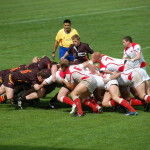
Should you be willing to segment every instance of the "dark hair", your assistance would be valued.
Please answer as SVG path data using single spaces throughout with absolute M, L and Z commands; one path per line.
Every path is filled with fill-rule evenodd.
M 44 79 L 48 78 L 49 76 L 48 72 L 46 70 L 42 70 L 36 74 L 38 75 L 36 76 L 40 76 Z
M 129 36 L 125 36 L 123 39 L 123 40 L 128 41 L 132 43 L 132 38 Z
M 80 39 L 79 35 L 76 34 L 71 37 L 73 41 L 75 39 L 80 40 Z
M 65 23 L 69 23 L 71 26 L 71 21 L 69 19 L 65 19 L 67 20 L 64 20 L 63 25 Z

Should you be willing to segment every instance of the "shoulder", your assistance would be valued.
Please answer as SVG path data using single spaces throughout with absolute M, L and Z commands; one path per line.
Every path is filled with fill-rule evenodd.
M 137 43 L 132 43 L 132 47 L 135 48 L 135 47 L 139 47 L 141 46 Z
M 84 46 L 88 46 L 89 48 L 89 44 L 87 43 L 82 43 L 82 41 L 80 45 Z
M 78 34 L 77 30 L 73 28 L 71 28 L 71 32 L 77 34 Z

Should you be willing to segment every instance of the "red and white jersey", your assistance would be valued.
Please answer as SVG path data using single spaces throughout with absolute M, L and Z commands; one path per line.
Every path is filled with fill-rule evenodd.
M 132 69 L 125 71 L 121 73 L 121 77 L 120 77 L 117 79 L 119 84 L 119 85 L 124 86 L 134 85 L 135 88 L 141 84 L 142 82 L 147 81 L 150 79 L 148 75 L 144 69 L 138 68 L 134 68 L 136 69 Z
M 123 57 L 127 58 L 128 57 L 132 59 L 133 58 L 135 58 L 138 53 L 140 53 L 140 57 L 141 56 L 139 60 L 134 61 L 134 68 L 141 68 L 146 67 L 146 63 L 143 56 L 140 45 L 136 43 L 132 43 L 132 45 L 131 46 L 124 49 L 124 53 Z
M 83 80 L 87 79 L 88 78 L 92 77 L 92 75 L 85 71 L 78 65 L 73 65 L 69 67 L 68 68 L 65 72 L 61 71 L 60 70 L 61 77 L 65 78 L 67 81 L 73 83 L 74 82 L 78 84 L 79 83 Z
M 62 79 L 60 75 L 60 71 L 57 71 L 56 74 L 56 82 L 60 84 L 62 84 L 61 79 Z M 52 74 L 51 76 L 44 80 L 47 84 L 52 84 L 53 83 L 52 78 Z
M 94 77 L 96 80 L 97 84 L 97 88 L 102 89 L 109 90 L 109 88 L 110 86 L 116 84 L 114 85 L 118 85 L 118 81 L 116 79 L 112 80 L 111 80 L 105 84 L 103 79 L 108 79 L 110 76 L 110 74 L 105 74 L 102 76 L 94 75 Z
M 100 67 L 100 71 L 106 70 L 115 71 L 119 71 L 120 72 L 124 70 L 124 60 L 122 59 L 113 58 L 106 55 L 102 55 L 104 54 L 100 55 L 102 56 L 100 63 L 99 61 Z

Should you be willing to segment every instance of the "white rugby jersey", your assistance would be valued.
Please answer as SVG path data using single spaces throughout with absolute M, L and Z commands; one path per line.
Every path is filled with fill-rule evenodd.
M 113 58 L 106 55 L 102 55 L 104 54 L 100 55 L 102 56 L 100 63 L 99 61 L 100 67 L 100 69 L 101 71 L 106 70 L 115 71 L 119 71 L 120 72 L 124 70 L 124 60 L 122 59 Z
M 124 49 L 124 53 L 123 57 L 127 58 L 128 57 L 132 59 L 132 58 L 136 57 L 137 53 L 140 53 L 140 57 L 141 56 L 139 60 L 134 61 L 134 68 L 141 68 L 146 67 L 146 63 L 143 56 L 140 45 L 136 43 L 132 43 L 131 47 L 128 47 Z
M 61 81 L 60 71 L 57 71 L 56 74 L 56 82 L 62 84 Z M 44 80 L 47 84 L 52 84 L 53 83 L 52 78 L 52 74 L 51 76 Z
M 65 78 L 67 81 L 73 83 L 73 82 L 77 83 L 81 82 L 81 81 L 86 79 L 92 77 L 92 76 L 89 72 L 84 70 L 83 68 L 78 65 L 73 65 L 69 67 L 65 72 L 61 71 L 60 70 L 61 77 Z

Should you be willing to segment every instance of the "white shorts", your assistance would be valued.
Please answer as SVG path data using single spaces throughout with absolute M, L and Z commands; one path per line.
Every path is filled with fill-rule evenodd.
M 132 73 L 132 81 L 135 88 L 139 86 L 139 85 L 145 81 L 148 81 L 150 79 L 146 71 L 143 69 L 137 68 L 139 69 L 135 69 Z
M 115 78 L 114 80 L 110 80 L 109 83 L 108 81 L 106 85 L 105 83 L 105 90 L 109 90 L 109 87 L 112 85 L 118 85 L 118 82 Z
M 91 93 L 93 93 L 97 86 L 97 83 L 95 78 L 91 76 L 92 77 L 90 77 L 86 79 L 81 81 L 88 89 L 90 92 Z

